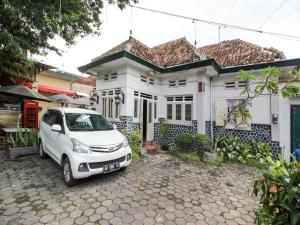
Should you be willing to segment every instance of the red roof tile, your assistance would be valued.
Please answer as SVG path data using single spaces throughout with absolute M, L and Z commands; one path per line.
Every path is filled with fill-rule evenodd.
M 201 47 L 197 49 L 187 41 L 185 37 L 174 40 L 151 48 L 132 37 L 129 38 L 129 39 L 101 55 L 93 60 L 94 61 L 125 50 L 143 59 L 163 68 L 186 63 L 198 61 L 205 58 L 214 58 L 221 67 L 227 67 L 274 61 L 280 59 L 284 59 L 285 57 L 283 53 L 273 48 L 266 48 L 238 39 L 228 41 L 224 41 L 217 44 Z
M 210 45 L 198 48 L 199 53 L 206 56 L 208 58 L 214 58 L 221 67 L 227 67 L 243 65 L 274 61 L 281 59 L 286 59 L 283 53 L 279 51 L 274 48 L 265 48 L 239 39 L 233 39 L 235 40 L 224 41 L 217 44 Z

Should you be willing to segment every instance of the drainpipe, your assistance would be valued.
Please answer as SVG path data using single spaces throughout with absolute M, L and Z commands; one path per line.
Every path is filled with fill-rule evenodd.
M 212 119 L 213 121 L 212 117 L 213 115 L 212 108 L 212 80 L 213 80 L 211 76 L 210 78 L 210 133 L 212 144 L 213 142 L 213 137 L 214 139 L 213 130 L 213 123 Z

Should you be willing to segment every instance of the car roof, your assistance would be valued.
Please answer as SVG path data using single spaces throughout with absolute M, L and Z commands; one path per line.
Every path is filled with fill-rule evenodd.
M 60 111 L 64 113 L 82 113 L 95 114 L 99 114 L 99 113 L 93 110 L 89 110 L 80 108 L 74 108 L 58 107 L 52 107 L 47 110 L 56 110 Z

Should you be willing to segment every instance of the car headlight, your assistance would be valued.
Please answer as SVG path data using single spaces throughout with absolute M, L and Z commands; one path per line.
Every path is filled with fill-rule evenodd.
M 89 153 L 90 155 L 91 151 L 87 145 L 74 138 L 71 139 L 71 140 L 73 144 L 73 151 L 79 153 Z
M 123 147 L 127 147 L 128 145 L 128 139 L 125 137 L 124 136 Z

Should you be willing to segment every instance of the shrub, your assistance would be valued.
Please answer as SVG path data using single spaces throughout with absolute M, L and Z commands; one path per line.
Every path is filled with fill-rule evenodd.
M 22 130 L 20 129 L 14 134 L 10 134 L 10 135 L 7 142 L 10 148 L 29 147 L 36 147 L 38 144 L 38 134 L 37 129 L 26 129 Z
M 300 225 L 300 164 L 294 160 L 290 163 L 286 163 L 281 157 L 275 162 L 270 158 L 272 157 L 267 157 L 268 169 L 264 172 L 263 177 L 255 182 L 254 185 L 253 192 L 255 196 L 260 195 L 261 206 L 256 213 L 256 217 L 255 222 L 262 225 L 266 224 L 287 225 L 285 224 L 296 225 Z
M 250 164 L 248 163 L 254 164 L 258 166 L 265 164 L 266 160 L 266 157 L 271 156 L 271 153 L 269 145 L 265 143 L 258 141 L 252 141 L 250 144 L 242 142 L 239 137 L 234 136 L 230 136 L 228 137 L 222 137 L 219 142 L 218 151 L 217 149 L 218 156 L 224 160 L 237 161 L 235 162 L 246 163 Z
M 125 136 L 128 138 L 128 143 L 132 151 L 132 158 L 134 161 L 139 159 L 139 157 L 141 153 L 141 148 L 140 144 L 141 140 L 141 133 L 137 130 L 134 131 L 130 133 L 125 129 L 120 129 L 120 132 Z
M 178 150 L 187 150 L 192 147 L 191 146 L 193 141 L 193 135 L 189 133 L 182 133 L 178 135 L 177 135 L 174 140 L 174 142 Z
M 212 145 L 210 137 L 207 137 L 209 136 L 203 134 L 197 133 L 194 137 L 194 142 L 200 145 L 203 150 L 206 151 L 211 151 L 212 149 Z

